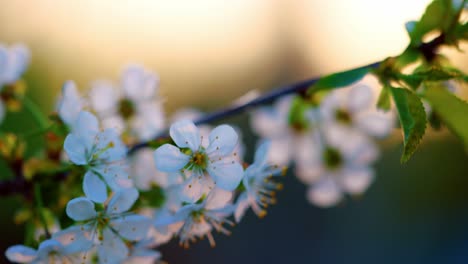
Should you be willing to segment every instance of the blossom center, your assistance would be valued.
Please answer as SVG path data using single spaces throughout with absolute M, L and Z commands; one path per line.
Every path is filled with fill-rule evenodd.
M 191 163 L 202 169 L 206 168 L 207 162 L 207 157 L 205 153 L 197 152 L 193 154 L 191 159 Z
M 135 113 L 135 106 L 133 102 L 130 100 L 125 98 L 121 100 L 120 101 L 118 105 L 118 111 L 121 116 L 125 119 L 127 120 L 131 118 Z
M 335 169 L 341 166 L 341 165 L 343 161 L 342 156 L 338 150 L 334 148 L 330 147 L 326 148 L 323 154 L 324 159 L 326 167 L 330 169 Z
M 191 212 L 191 216 L 195 223 L 196 222 L 201 222 L 201 220 L 204 216 L 204 211 L 203 209 L 201 210 L 193 211 Z
M 296 121 L 297 122 L 292 122 L 291 121 L 290 126 L 294 132 L 299 133 L 305 132 L 308 128 L 308 124 L 306 122 L 302 122 Z
M 345 110 L 341 109 L 337 109 L 335 113 L 335 116 L 336 120 L 342 123 L 348 124 L 351 123 L 351 116 L 349 112 Z

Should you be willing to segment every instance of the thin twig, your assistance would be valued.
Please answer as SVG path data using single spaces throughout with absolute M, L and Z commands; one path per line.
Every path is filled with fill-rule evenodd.
M 209 123 L 217 121 L 225 118 L 231 116 L 242 113 L 248 110 L 257 106 L 273 102 L 275 100 L 283 96 L 292 94 L 305 92 L 309 88 L 318 81 L 320 77 L 309 79 L 301 82 L 279 88 L 275 89 L 270 92 L 243 104 L 237 105 L 233 105 L 211 113 L 206 114 L 194 122 L 197 125 Z M 149 141 L 136 144 L 129 149 L 129 155 L 140 149 L 149 146 Z M 378 66 L 381 62 L 377 62 L 370 64 L 356 68 L 374 68 Z M 163 137 L 167 137 L 167 131 L 165 131 L 152 140 L 156 140 Z

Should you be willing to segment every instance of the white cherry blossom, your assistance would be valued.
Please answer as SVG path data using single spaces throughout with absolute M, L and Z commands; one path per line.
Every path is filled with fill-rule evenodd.
M 102 121 L 105 128 L 115 128 L 120 133 L 127 132 L 134 136 L 140 140 L 147 140 L 151 139 L 161 132 L 164 127 L 164 116 L 161 101 L 158 97 L 159 77 L 138 65 L 131 65 L 123 70 L 120 84 L 117 88 L 111 83 L 107 81 L 96 81 L 93 85 L 90 95 L 91 105 Z
M 198 129 L 191 121 L 183 120 L 173 124 L 170 129 L 170 135 L 177 146 L 166 144 L 158 148 L 154 153 L 156 166 L 160 171 L 167 172 L 180 172 L 186 179 L 184 192 L 189 202 L 195 202 L 204 194 L 208 191 L 216 187 L 230 191 L 234 190 L 239 184 L 243 176 L 243 170 L 241 166 L 234 157 L 236 155 L 233 151 L 239 138 L 233 128 L 227 125 L 221 125 L 212 130 L 208 137 L 209 143 L 206 148 L 201 144 L 202 138 Z

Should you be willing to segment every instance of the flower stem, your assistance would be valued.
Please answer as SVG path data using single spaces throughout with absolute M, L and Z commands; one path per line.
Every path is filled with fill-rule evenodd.
M 46 237 L 49 238 L 51 237 L 48 227 L 47 222 L 43 213 L 43 204 L 41 191 L 39 183 L 35 183 L 34 188 L 34 192 L 36 203 L 37 208 L 37 212 L 39 216 L 41 222 L 43 226 Z
M 24 96 L 22 99 L 23 104 L 25 108 L 29 111 L 34 119 L 41 129 L 46 130 L 48 127 L 48 120 L 41 111 L 39 107 L 35 102 L 28 98 L 29 97 Z
M 47 125 L 45 128 L 41 127 L 38 128 L 23 134 L 22 136 L 25 138 L 29 138 L 33 137 L 37 135 L 40 135 L 46 132 L 52 128 L 54 126 L 52 125 Z
M 247 110 L 257 106 L 272 102 L 277 99 L 284 96 L 304 92 L 308 89 L 320 79 L 320 77 L 306 80 L 290 85 L 272 90 L 272 91 L 254 99 L 243 104 L 237 105 L 233 105 L 228 107 L 205 115 L 200 118 L 194 122 L 197 125 L 209 123 L 217 121 L 236 114 L 239 114 Z M 145 141 L 134 145 L 129 149 L 128 153 L 131 154 L 140 149 L 149 146 L 149 141 Z M 381 62 L 376 62 L 367 65 L 356 68 L 374 68 L 378 66 Z M 154 138 L 153 140 L 159 139 L 163 137 L 167 137 L 167 130 Z

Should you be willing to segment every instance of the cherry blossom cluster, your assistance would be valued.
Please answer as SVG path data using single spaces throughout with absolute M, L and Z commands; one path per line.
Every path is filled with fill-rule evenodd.
M 351 86 L 331 91 L 323 95 L 314 97 L 312 103 L 305 103 L 301 113 L 291 113 L 291 107 L 301 98 L 291 96 L 280 99 L 273 106 L 260 108 L 253 112 L 251 122 L 253 130 L 262 137 L 271 140 L 270 161 L 281 165 L 294 164 L 295 173 L 300 180 L 309 186 L 306 197 L 312 203 L 321 207 L 330 207 L 340 202 L 346 193 L 352 196 L 360 195 L 368 188 L 375 178 L 375 172 L 371 165 L 378 157 L 379 151 L 374 142 L 375 138 L 381 139 L 389 135 L 396 123 L 395 113 L 391 110 L 385 112 L 376 108 L 378 92 L 381 88 L 376 78 L 369 75 Z M 291 118 L 292 114 L 303 115 L 303 118 Z
M 373 163 L 380 157 L 376 141 L 388 137 L 396 126 L 397 112 L 403 132 L 403 148 L 402 162 L 406 162 L 416 149 L 429 123 L 443 122 L 467 143 L 466 116 L 468 105 L 456 95 L 458 89 L 452 80 L 466 82 L 467 75 L 448 64 L 436 51 L 441 44 L 457 46 L 459 39 L 466 39 L 466 21 L 461 24 L 459 19 L 466 5 L 465 1 L 445 1 L 435 0 L 420 21 L 407 23 L 407 30 L 412 42 L 402 54 L 373 64 L 292 85 L 258 97 L 249 95 L 220 111 L 208 114 L 192 109 L 182 109 L 171 115 L 165 113 L 159 90 L 159 76 L 140 65 L 129 65 L 123 69 L 119 82 L 99 80 L 92 83 L 88 91 L 80 90 L 73 81 L 65 82 L 52 114 L 46 117 L 24 94 L 25 84 L 21 79 L 29 64 L 30 52 L 24 45 L 0 46 L 0 123 L 8 111 L 17 111 L 23 107 L 27 108 L 39 127 L 37 131 L 31 131 L 18 136 L 11 133 L 0 133 L 0 153 L 16 178 L 0 186 L 20 187 L 25 199 L 25 206 L 14 216 L 17 223 L 28 223 L 25 244 L 8 247 L 5 255 L 10 261 L 20 263 L 156 263 L 162 260 L 158 247 L 174 239 L 187 249 L 195 241 L 206 238 L 211 246 L 216 246 L 214 232 L 230 235 L 230 227 L 240 222 L 249 208 L 260 218 L 265 217 L 269 206 L 276 203 L 276 192 L 284 188 L 280 178 L 290 166 L 299 180 L 307 186 L 306 199 L 314 205 L 324 208 L 335 206 L 349 197 L 361 196 L 377 178 Z M 256 106 L 250 113 L 251 128 L 259 137 L 252 160 L 245 160 L 241 129 L 227 124 L 212 126 L 206 124 Z M 25 146 L 28 136 L 45 135 L 47 145 L 34 158 L 26 157 Z M 425 33 L 442 30 L 440 35 L 429 42 L 422 42 Z M 445 28 L 432 21 L 432 17 L 454 20 Z M 44 199 L 41 189 L 53 192 Z M 448 5 L 445 9 L 437 5 Z
M 152 263 L 162 256 L 154 249 L 176 236 L 182 246 L 187 247 L 196 240 L 206 237 L 211 245 L 215 245 L 213 231 L 229 234 L 229 226 L 240 221 L 249 207 L 260 217 L 265 217 L 268 205 L 276 203 L 275 192 L 283 187 L 274 177 L 285 174 L 285 168 L 274 165 L 267 160 L 271 142 L 265 141 L 259 145 L 254 161 L 249 165 L 243 161 L 243 147 L 235 127 L 223 124 L 214 128 L 206 125 L 198 127 L 191 121 L 201 114 L 193 110 L 183 110 L 173 115 L 167 142 L 154 150 L 148 148 L 129 154 L 127 144 L 154 138 L 164 130 L 164 114 L 157 93 L 159 80 L 155 75 L 139 66 L 131 65 L 123 71 L 121 84 L 117 87 L 108 81 L 95 82 L 86 96 L 81 95 L 73 81 L 64 84 L 56 109 L 59 118 L 68 131 L 63 143 L 62 161 L 71 164 L 81 175 L 82 196 L 71 199 L 66 205 L 66 215 L 76 223 L 62 229 L 54 219 L 54 226 L 50 226 L 51 236 L 40 243 L 37 249 L 24 245 L 14 245 L 5 252 L 9 260 L 21 263 L 43 263 L 54 261 L 61 263 Z M 156 190 L 163 193 L 156 207 L 150 197 L 141 197 Z

